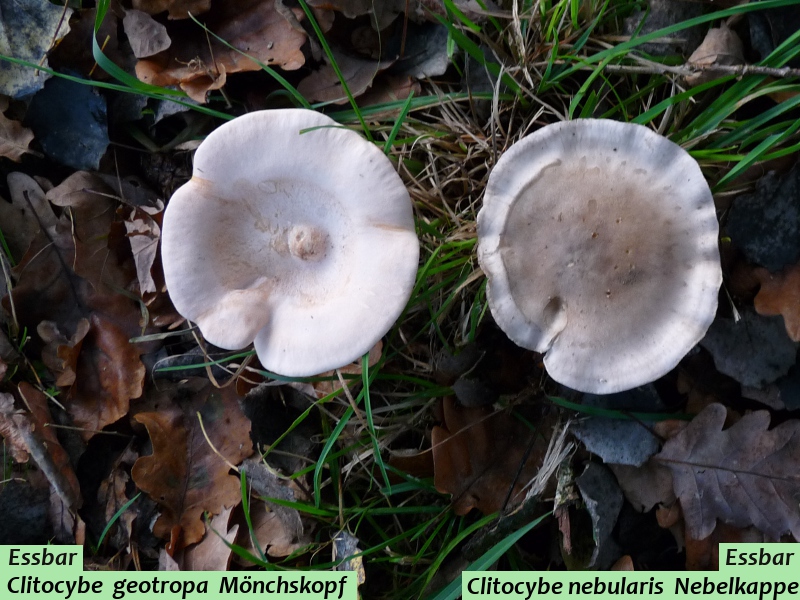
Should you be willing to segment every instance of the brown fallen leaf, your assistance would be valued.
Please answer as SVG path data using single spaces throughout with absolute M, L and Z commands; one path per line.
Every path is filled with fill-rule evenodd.
M 125 550 L 130 546 L 133 523 L 137 516 L 136 510 L 130 506 L 120 515 L 115 518 L 115 516 L 129 500 L 126 492 L 130 477 L 128 472 L 133 463 L 138 457 L 129 445 L 117 459 L 110 473 L 100 484 L 97 494 L 98 503 L 104 510 L 105 523 L 110 523 L 115 519 L 106 540 L 114 548 L 118 550 Z
M 391 65 L 395 61 L 385 61 L 381 62 L 353 57 L 338 51 L 333 51 L 334 57 L 341 73 L 353 97 L 358 97 L 364 93 L 371 87 L 376 76 Z M 297 89 L 304 97 L 313 102 L 331 102 L 337 104 L 343 104 L 348 102 L 348 98 L 342 86 L 338 75 L 330 64 L 326 64 L 305 78 L 298 84 Z
M 34 136 L 33 132 L 29 129 L 24 127 L 17 121 L 9 119 L 3 114 L 8 108 L 8 97 L 0 95 L 0 156 L 8 158 L 15 162 L 20 162 L 22 156 L 29 151 L 28 147 Z
M 206 532 L 202 517 L 205 512 L 214 515 L 242 501 L 239 478 L 229 473 L 232 465 L 237 465 L 253 451 L 249 434 L 250 424 L 241 411 L 236 393 L 232 387 L 214 389 L 206 379 L 191 379 L 164 392 L 157 412 L 136 413 L 134 420 L 147 428 L 153 447 L 153 455 L 138 458 L 132 470 L 132 477 L 137 486 L 148 494 L 161 508 L 161 515 L 154 525 L 153 531 L 156 536 L 170 540 L 170 549 L 175 551 L 201 540 Z M 170 397 L 180 398 L 180 403 L 170 400 Z
M 673 472 L 674 490 L 680 501 L 687 527 L 687 534 L 696 539 L 706 538 L 714 531 L 717 519 L 736 527 L 754 526 L 776 540 L 788 532 L 800 541 L 800 509 L 796 500 L 800 493 L 800 479 L 797 475 L 800 464 L 800 420 L 789 420 L 768 431 L 770 417 L 767 411 L 759 411 L 748 414 L 726 430 L 721 430 L 728 412 L 722 404 L 712 404 L 690 422 L 686 428 L 666 442 L 661 452 L 653 458 Z
M 322 373 L 318 375 L 321 380 L 309 385 L 308 394 L 314 396 L 321 398 L 343 388 L 334 370 Z M 361 382 L 361 378 L 355 378 L 352 376 L 360 376 L 362 372 L 361 359 L 355 362 L 338 369 L 347 385 L 351 388 L 359 386 Z M 383 344 L 380 339 L 370 350 L 368 354 L 368 366 L 372 367 L 381 359 Z
M 163 212 L 163 205 L 158 209 L 150 209 L 146 207 L 131 208 L 125 223 L 126 232 L 131 245 L 136 268 L 140 294 L 157 293 L 159 289 L 153 277 L 152 271 L 157 258 L 161 230 L 158 222 L 154 219 L 153 215 Z
M 295 501 L 299 499 L 306 499 L 294 481 L 280 478 L 260 460 L 253 458 L 244 462 L 241 470 L 245 472 L 252 493 L 261 498 L 252 502 L 250 515 L 253 526 L 253 535 L 246 540 L 244 547 L 255 556 L 260 556 L 262 551 L 272 557 L 285 557 L 311 542 L 308 534 L 311 527 L 302 519 L 298 510 L 269 501 L 270 498 L 288 501 Z
M 613 571 L 635 571 L 634 565 L 632 559 L 629 555 L 625 555 L 618 559 L 615 563 L 610 570 Z
M 376 78 L 372 87 L 364 92 L 359 99 L 359 105 L 363 107 L 394 102 L 407 99 L 412 92 L 417 96 L 421 91 L 421 84 L 408 75 L 399 75 L 387 73 L 381 73 Z
M 688 66 L 703 67 L 703 70 L 685 78 L 688 85 L 695 86 L 716 79 L 724 74 L 719 71 L 714 71 L 713 66 L 724 66 L 739 65 L 744 63 L 743 47 L 738 35 L 723 23 L 719 28 L 713 28 L 709 30 L 700 46 L 694 51 L 687 61 Z
M 761 288 L 754 300 L 755 309 L 760 314 L 766 316 L 782 315 L 789 337 L 796 342 L 800 341 L 800 262 L 776 274 L 772 274 L 764 268 L 755 269 L 754 274 L 761 283 Z
M 0 202 L 0 228 L 13 258 L 17 261 L 21 261 L 42 226 L 46 229 L 55 227 L 57 219 L 50 205 L 45 198 L 45 193 L 37 182 L 27 175 L 17 172 L 11 172 L 7 178 L 10 194 L 11 203 Z
M 692 571 L 719 571 L 719 543 L 767 543 L 771 541 L 765 534 L 759 531 L 754 527 L 738 528 L 720 521 L 714 530 L 708 537 L 701 539 L 696 539 L 688 535 L 685 537 L 686 557 L 686 569 Z
M 84 171 L 79 171 L 70 176 L 59 185 L 46 193 L 46 198 L 52 204 L 66 210 L 56 225 L 56 234 L 63 239 L 64 244 L 71 247 L 64 255 L 65 262 L 77 275 L 89 281 L 96 290 L 107 293 L 118 294 L 120 289 L 125 289 L 134 278 L 133 265 L 129 252 L 119 253 L 109 245 L 109 233 L 117 218 L 114 191 L 95 175 Z
M 37 232 L 24 257 L 12 272 L 18 282 L 4 302 L 8 309 L 13 301 L 19 324 L 40 332 L 45 362 L 55 372 L 59 386 L 68 387 L 65 404 L 76 425 L 84 429 L 84 439 L 128 413 L 130 400 L 140 396 L 146 371 L 138 356 L 147 349 L 130 344 L 129 338 L 142 333 L 140 307 L 124 293 L 136 276 L 130 248 L 119 249 L 110 247 L 110 233 L 116 221 L 116 202 L 109 196 L 109 188 L 89 174 L 78 172 L 45 194 L 48 200 L 65 210 L 53 226 Z
M 253 527 L 253 536 L 243 541 L 242 547 L 254 556 L 259 557 L 262 550 L 268 556 L 277 558 L 286 557 L 309 543 L 308 539 L 302 535 L 302 527 L 299 535 L 292 525 L 285 520 L 280 513 L 273 510 L 274 506 L 259 500 L 254 500 L 251 506 L 251 520 Z M 253 537 L 260 548 L 256 549 Z M 249 564 L 246 560 L 242 559 L 242 564 Z
M 239 529 L 239 524 L 230 524 L 233 507 L 228 507 L 205 523 L 206 532 L 204 538 L 197 544 L 186 549 L 183 555 L 182 571 L 225 571 L 229 570 L 233 554 L 229 545 L 235 542 Z
M 416 0 L 386 0 L 376 3 L 371 0 L 311 0 L 307 3 L 312 7 L 339 12 L 351 20 L 364 15 L 370 15 L 370 20 L 376 30 L 381 31 L 385 29 L 394 21 L 397 16 L 408 8 L 411 14 L 416 8 Z
M 188 18 L 190 14 L 196 16 L 206 12 L 211 8 L 211 0 L 132 0 L 133 9 L 139 10 L 152 15 L 167 11 L 169 11 L 169 19 L 184 19 Z
M 522 462 L 534 433 L 520 421 L 505 412 L 495 412 L 487 408 L 467 408 L 457 406 L 453 398 L 448 397 L 443 402 L 444 421 L 443 426 L 433 427 L 432 442 L 434 469 L 434 485 L 439 492 L 451 494 L 455 514 L 465 515 L 474 507 L 487 515 L 502 509 L 507 496 L 512 507 L 523 500 L 523 487 L 534 477 L 546 449 L 545 444 L 540 445 L 538 440 L 548 438 L 548 434 L 538 435 L 537 441 L 524 464 Z
M 136 75 L 143 82 L 159 86 L 179 85 L 195 102 L 205 102 L 207 91 L 222 88 L 229 74 L 262 69 L 256 61 L 286 70 L 296 70 L 306 62 L 301 49 L 307 37 L 303 31 L 294 27 L 275 9 L 274 0 L 230 0 L 208 15 L 206 23 L 210 30 L 239 51 L 232 49 L 209 36 L 200 28 L 194 28 L 180 37 L 177 31 L 172 34 L 173 42 L 169 49 L 137 62 Z M 302 11 L 294 9 L 295 19 L 302 19 Z M 241 53 L 251 56 L 253 60 Z
M 49 426 L 52 422 L 46 395 L 24 381 L 18 387 L 20 402 L 27 410 L 15 408 L 15 398 L 10 394 L 0 392 L 0 433 L 8 444 L 16 461 L 23 463 L 30 457 L 46 477 L 53 491 L 68 510 L 76 510 L 82 503 L 80 488 L 68 455 L 58 440 L 55 429 Z
M 132 9 L 125 12 L 123 23 L 124 30 L 136 58 L 143 58 L 151 56 L 169 48 L 171 44 L 171 40 L 165 26 L 154 19 L 148 14 L 140 10 Z

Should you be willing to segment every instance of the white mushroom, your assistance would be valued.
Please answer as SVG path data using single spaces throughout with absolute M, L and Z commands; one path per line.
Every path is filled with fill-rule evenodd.
M 179 313 L 197 323 L 207 341 L 226 349 L 240 349 L 253 342 L 263 367 L 286 376 L 306 376 L 341 367 L 365 353 L 389 330 L 407 303 L 415 280 L 419 251 L 409 196 L 393 165 L 378 148 L 320 113 L 299 109 L 254 112 L 231 121 L 212 132 L 196 151 L 192 179 L 173 194 L 164 214 L 162 242 L 163 268 L 170 296 Z
M 546 353 L 544 360 L 548 373 L 557 381 L 576 390 L 599 394 L 618 392 L 650 382 L 667 373 L 702 338 L 714 318 L 722 276 L 717 242 L 718 225 L 711 193 L 696 161 L 676 144 L 642 126 L 611 121 L 586 119 L 546 126 L 517 143 L 502 156 L 490 176 L 478 220 L 479 262 L 487 275 L 490 308 L 497 323 L 514 342 L 523 347 Z

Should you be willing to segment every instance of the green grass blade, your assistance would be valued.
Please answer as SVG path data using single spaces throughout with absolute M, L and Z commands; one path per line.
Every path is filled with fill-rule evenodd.
M 97 543 L 98 548 L 101 546 L 106 536 L 111 528 L 127 509 L 141 496 L 142 492 L 139 492 L 129 500 L 118 510 L 114 514 L 106 525 L 101 534 Z
M 384 146 L 383 150 L 386 155 L 390 153 L 395 140 L 405 119 L 406 118 L 411 107 L 414 96 L 414 91 L 412 90 L 409 94 L 404 103 L 400 113 L 397 118 Z
M 308 6 L 305 0 L 298 0 L 299 3 L 325 52 L 329 62 L 335 73 L 350 103 L 357 118 L 360 123 L 365 135 L 370 142 L 374 141 L 372 134 L 364 119 L 359 106 L 358 106 L 340 69 L 332 51 L 311 10 Z
M 491 567 L 491 565 L 498 561 L 503 555 L 527 533 L 533 529 L 552 513 L 548 513 L 539 517 L 508 536 L 487 551 L 480 557 L 466 567 L 465 571 L 484 571 Z M 463 572 L 447 586 L 428 600 L 454 600 L 461 596 Z

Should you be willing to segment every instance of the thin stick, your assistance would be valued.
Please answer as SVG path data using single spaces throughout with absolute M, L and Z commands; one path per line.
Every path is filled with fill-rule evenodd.
M 753 75 L 764 75 L 779 78 L 800 77 L 800 68 L 783 67 L 778 68 L 755 65 L 696 65 L 688 64 L 678 67 L 650 63 L 646 65 L 619 65 L 609 64 L 604 67 L 605 71 L 613 73 L 644 74 L 651 74 L 655 75 L 672 74 L 682 76 L 688 76 L 707 71 L 713 71 L 722 75 L 736 75 L 740 76 Z M 582 70 L 595 71 L 595 66 L 578 67 Z M 558 60 L 554 64 L 571 64 L 570 61 Z M 537 63 L 533 66 L 545 66 L 546 63 Z

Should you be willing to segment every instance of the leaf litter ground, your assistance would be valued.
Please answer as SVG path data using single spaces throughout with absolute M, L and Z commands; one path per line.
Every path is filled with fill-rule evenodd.
M 356 569 L 364 597 L 424 597 L 444 588 L 489 549 L 498 548 L 499 568 L 715 568 L 719 542 L 790 539 L 799 535 L 797 419 L 800 406 L 800 368 L 797 362 L 798 233 L 797 174 L 800 30 L 795 1 L 775 0 L 722 9 L 698 2 L 676 16 L 673 3 L 653 2 L 643 24 L 641 6 L 634 2 L 475 4 L 455 1 L 383 3 L 376 15 L 365 2 L 159 1 L 134 0 L 131 4 L 99 2 L 97 9 L 44 11 L 31 47 L 1 46 L 4 55 L 29 63 L 2 62 L 0 148 L 7 185 L 0 207 L 5 293 L 0 338 L 0 430 L 6 450 L 0 505 L 13 518 L 0 527 L 3 542 L 78 542 L 87 546 L 87 560 L 118 568 L 238 569 L 263 567 Z M 483 277 L 474 259 L 476 215 L 491 166 L 510 144 L 544 124 L 577 117 L 602 117 L 648 124 L 694 153 L 713 188 L 723 227 L 720 243 L 726 280 L 717 321 L 707 339 L 672 372 L 650 386 L 615 396 L 587 398 L 548 379 L 539 355 L 516 347 L 491 323 Z M 395 162 L 414 202 L 423 253 L 414 294 L 402 318 L 365 361 L 309 380 L 281 381 L 264 372 L 251 352 L 220 352 L 174 312 L 164 285 L 158 248 L 162 210 L 172 191 L 190 176 L 190 150 L 223 120 L 251 110 L 333 101 L 319 108 L 378 142 Z M 91 92 L 95 115 L 64 117 L 60 140 L 45 118 L 48 86 Z M 4 15 L 3 32 L 29 18 L 23 12 Z M 518 541 L 514 533 L 552 511 Z

